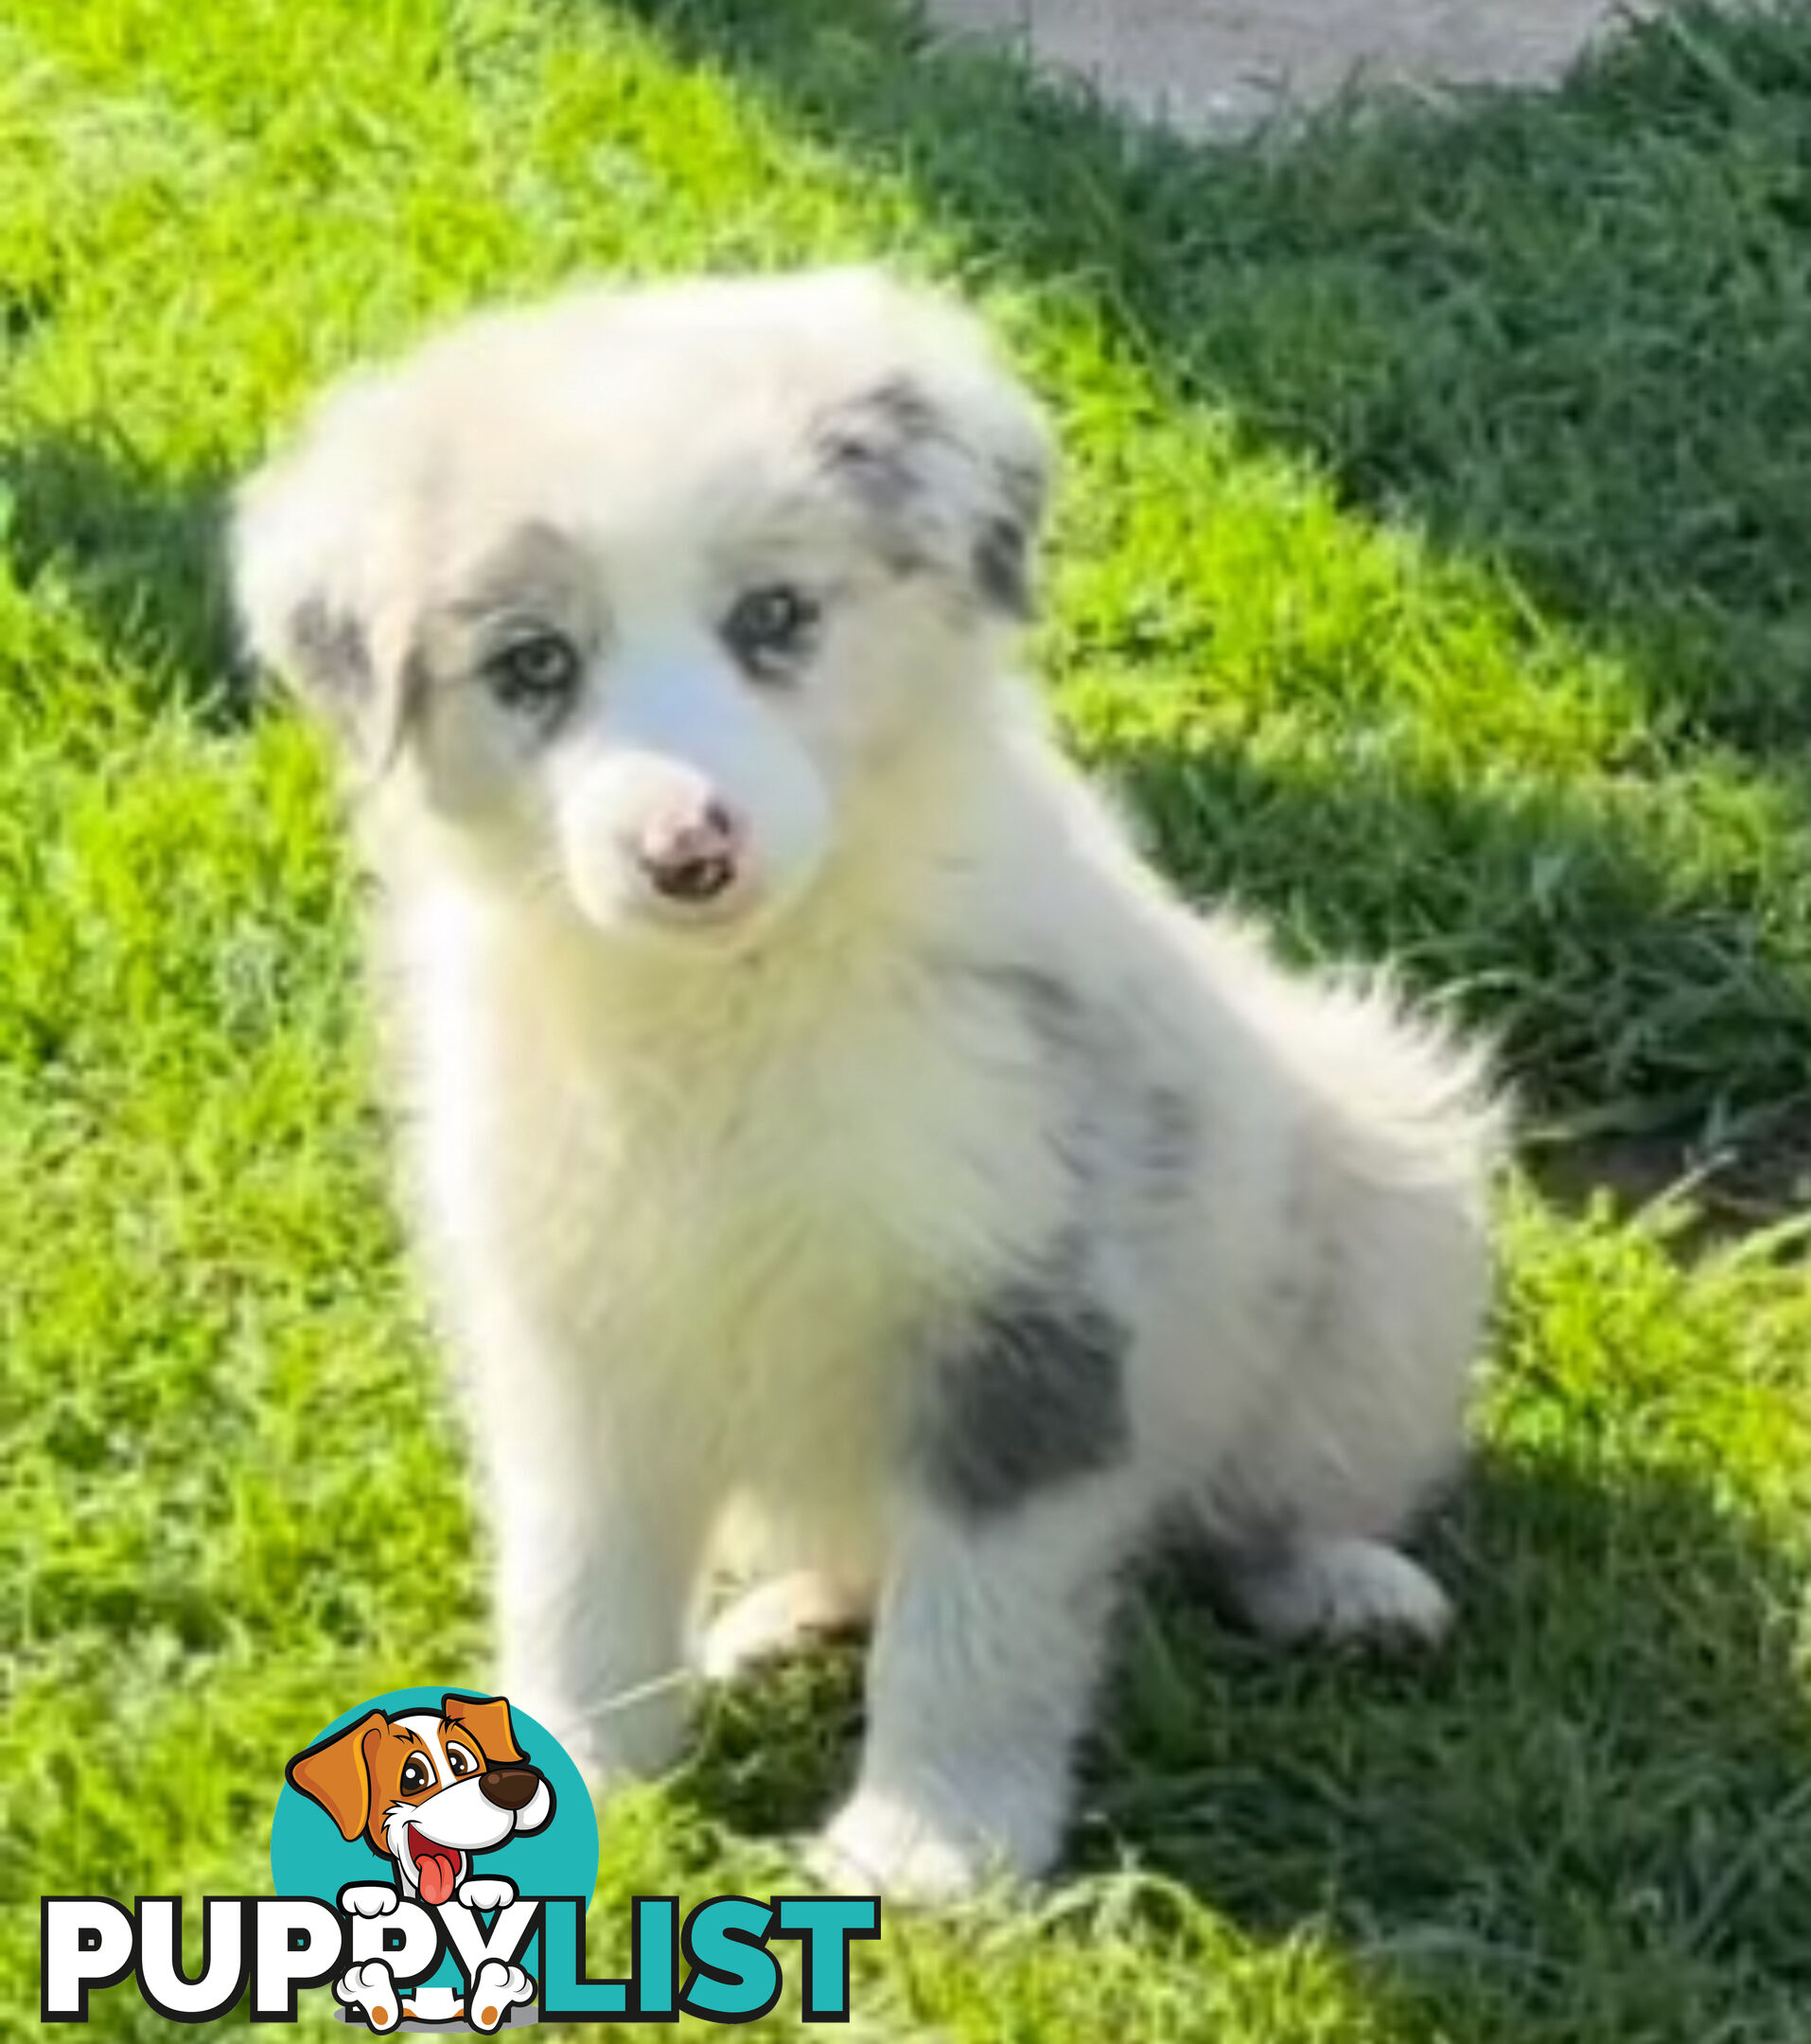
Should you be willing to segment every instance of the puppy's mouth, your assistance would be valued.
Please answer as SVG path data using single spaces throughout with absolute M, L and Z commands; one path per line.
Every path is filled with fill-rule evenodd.
M 451 1899 L 456 1887 L 465 1857 L 462 1852 L 428 1839 L 412 1824 L 406 1833 L 407 1849 L 413 1866 L 422 1901 L 436 1908 Z

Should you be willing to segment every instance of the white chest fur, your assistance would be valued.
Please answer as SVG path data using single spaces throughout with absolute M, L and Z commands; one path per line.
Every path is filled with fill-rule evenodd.
M 1068 1190 L 1049 1127 L 1059 1107 L 1036 1037 L 1013 1010 L 956 976 L 891 960 L 881 978 L 832 958 L 689 971 L 680 984 L 604 986 L 572 960 L 445 917 L 415 931 L 401 987 L 415 1112 L 417 1173 L 431 1264 L 455 1322 L 496 1315 L 501 1299 L 554 1366 L 580 1373 L 605 1397 L 652 1407 L 757 1462 L 783 1422 L 788 1464 L 820 1452 L 849 1462 L 886 1424 L 913 1329 L 938 1307 L 983 1293 L 997 1273 L 1036 1257 L 1061 1228 Z

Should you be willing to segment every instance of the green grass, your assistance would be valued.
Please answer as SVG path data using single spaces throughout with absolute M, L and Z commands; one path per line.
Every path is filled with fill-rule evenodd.
M 1218 1629 L 1179 1580 L 1156 1578 L 1134 1611 L 1064 1877 L 1033 1909 L 892 1922 L 857 1969 L 858 2030 L 899 2039 L 1794 2044 L 1811 2035 L 1811 1295 L 1799 1229 L 1811 1137 L 1811 14 L 1677 20 L 1619 46 L 1556 97 L 1490 96 L 1207 151 L 1153 142 L 979 57 L 918 57 L 909 26 L 867 0 L 612 7 L 587 0 L 9 0 L 0 42 L 0 2032 L 35 2031 L 37 1894 L 256 1891 L 283 1759 L 349 1702 L 404 1682 L 483 1680 L 487 1622 L 456 1436 L 397 1251 L 325 758 L 288 714 L 249 708 L 227 644 L 215 546 L 219 493 L 321 377 L 466 303 L 567 275 L 887 254 L 978 293 L 1059 411 L 1069 453 L 1042 651 L 1079 749 L 1134 790 L 1166 862 L 1192 889 L 1263 907 L 1304 956 L 1378 955 L 1502 1037 L 1537 1170 L 1504 1193 L 1503 1294 L 1474 1479 L 1431 1537 L 1468 1612 L 1456 1646 L 1431 1666 L 1269 1658 Z M 777 1830 L 808 1823 L 849 1766 L 856 1670 L 828 1655 L 707 1705 L 695 1762 L 606 1815 L 600 1959 L 628 1893 L 770 1885 Z M 1591 1182 L 1652 1183 L 1695 1168 L 1699 1198 L 1629 1212 Z M 94 2004 L 108 2035 L 163 2027 L 120 1990 Z

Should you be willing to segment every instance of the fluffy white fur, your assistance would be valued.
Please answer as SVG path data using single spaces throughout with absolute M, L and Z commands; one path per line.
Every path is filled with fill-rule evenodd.
M 1159 1524 L 1192 1514 L 1255 1620 L 1283 1634 L 1443 1624 L 1440 1591 L 1387 1542 L 1454 1463 L 1487 1281 L 1484 1191 L 1495 1137 L 1476 1066 L 1370 992 L 1285 975 L 1245 930 L 1190 913 L 1139 860 L 1119 823 L 1060 754 L 1011 656 L 1047 460 L 1041 417 L 964 313 L 863 271 L 594 292 L 477 321 L 338 391 L 241 499 L 236 565 L 251 639 L 347 732 L 364 847 L 380 881 L 380 960 L 399 1034 L 420 1246 L 468 1384 L 498 1545 L 499 1684 L 600 1779 L 669 1762 L 684 1727 L 670 1685 L 725 1535 L 784 1580 L 706 1650 L 720 1668 L 805 1625 L 871 1614 L 868 1728 L 857 1783 L 824 1841 L 838 1877 L 909 1894 L 959 1893 L 995 1865 L 1034 1874 L 1056 1855 L 1120 1565 Z M 730 883 L 677 900 L 649 883 L 651 851 L 710 813 L 730 832 Z M 808 627 L 771 657 L 749 660 L 728 622 L 750 589 L 802 593 Z M 503 678 L 524 640 L 546 679 L 548 634 L 578 655 L 580 677 L 546 700 Z

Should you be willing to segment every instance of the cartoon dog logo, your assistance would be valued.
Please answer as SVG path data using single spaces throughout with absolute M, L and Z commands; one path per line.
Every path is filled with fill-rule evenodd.
M 341 1905 L 358 1916 L 392 1914 L 405 1899 L 441 1910 L 450 1905 L 488 1912 L 516 1900 L 516 1886 L 507 1879 L 472 1876 L 472 1855 L 496 1851 L 515 1837 L 537 1833 L 553 1820 L 553 1787 L 517 1746 L 507 1700 L 447 1694 L 440 1712 L 412 1708 L 392 1716 L 375 1707 L 361 1719 L 295 1755 L 285 1770 L 289 1783 L 325 1810 L 348 1842 L 361 1837 L 374 1853 L 391 1862 L 395 1883 L 354 1884 L 341 1891 Z M 373 2030 L 392 2029 L 398 2019 L 457 2020 L 466 2010 L 444 1990 L 422 1990 L 411 2002 L 396 1993 L 381 1960 L 352 1968 L 334 1984 L 339 2000 L 360 2006 Z M 520 1968 L 488 1961 L 471 1988 L 473 2026 L 494 2030 L 511 2005 L 533 1999 L 534 1983 Z

